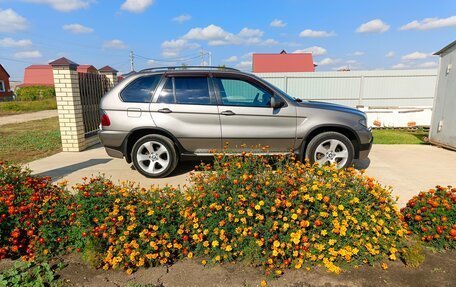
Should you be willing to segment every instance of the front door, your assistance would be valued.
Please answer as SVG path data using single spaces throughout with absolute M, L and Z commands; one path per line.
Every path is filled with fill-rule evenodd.
M 198 154 L 207 154 L 216 149 L 221 150 L 221 134 L 220 119 L 215 97 L 209 88 L 209 84 L 207 76 L 200 76 L 194 77 L 181 75 L 168 77 L 150 107 L 153 120 L 158 127 L 166 130 L 176 137 L 186 151 Z
M 270 102 L 273 92 L 258 83 L 245 79 L 241 79 L 226 77 L 214 77 L 213 82 L 218 94 L 220 103 L 219 108 L 222 131 L 222 137 L 223 143 L 228 143 L 229 149 L 237 151 L 260 147 L 269 147 L 269 152 L 279 152 L 290 151 L 294 147 L 296 135 L 296 107 L 288 105 L 275 109 L 271 107 Z

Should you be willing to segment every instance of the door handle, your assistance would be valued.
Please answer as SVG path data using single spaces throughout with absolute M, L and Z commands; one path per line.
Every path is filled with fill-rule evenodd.
M 159 109 L 158 112 L 163 113 L 171 113 L 172 111 L 168 108 L 161 108 L 163 109 Z
M 227 110 L 220 113 L 223 115 L 228 116 L 236 115 L 233 111 L 229 110 Z

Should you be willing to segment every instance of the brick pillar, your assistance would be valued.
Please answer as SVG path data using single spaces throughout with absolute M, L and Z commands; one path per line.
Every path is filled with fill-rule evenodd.
M 84 150 L 87 147 L 85 137 L 81 102 L 79 84 L 78 74 L 76 70 L 79 65 L 65 58 L 61 58 L 50 63 L 49 63 L 53 68 L 53 73 L 56 96 L 59 120 L 61 134 L 62 146 L 64 152 L 76 152 Z
M 111 85 L 114 86 L 118 83 L 118 79 L 117 75 L 118 71 L 109 66 L 102 67 L 99 71 L 100 74 L 105 75 L 110 82 Z

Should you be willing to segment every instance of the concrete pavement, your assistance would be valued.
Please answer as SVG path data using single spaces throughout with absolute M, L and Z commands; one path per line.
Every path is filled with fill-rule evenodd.
M 36 120 L 46 119 L 49 118 L 55 117 L 59 116 L 57 110 L 43 110 L 45 111 L 40 111 L 36 112 L 20 114 L 7 116 L 0 117 L 0 126 L 10 124 L 26 122 Z
M 428 145 L 374 145 L 368 160 L 357 165 L 362 168 L 369 167 L 365 170 L 368 175 L 377 178 L 382 184 L 393 187 L 393 195 L 399 197 L 398 205 L 402 208 L 411 197 L 438 184 L 456 186 L 456 152 Z M 146 188 L 152 184 L 161 185 L 183 185 L 187 183 L 188 174 L 198 162 L 185 162 L 180 164 L 178 168 L 170 177 L 162 179 L 149 179 L 136 172 L 125 160 L 111 158 L 107 155 L 102 147 L 96 147 L 79 153 L 63 152 L 28 164 L 35 174 L 52 176 L 55 180 L 67 179 L 70 186 L 81 181 L 81 178 L 99 174 L 103 174 L 115 181 L 124 180 L 136 181 Z

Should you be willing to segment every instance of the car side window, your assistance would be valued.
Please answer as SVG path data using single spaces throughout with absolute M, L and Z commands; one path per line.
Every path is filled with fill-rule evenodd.
M 154 75 L 152 76 L 147 76 L 139 78 L 135 80 L 131 83 L 121 92 L 120 96 L 124 102 L 130 102 L 145 103 L 150 102 L 151 96 L 155 90 L 162 76 L 163 75 Z
M 221 78 L 215 78 L 214 81 L 215 84 L 218 88 L 223 105 L 239 106 L 260 107 L 270 107 L 271 94 L 267 91 L 260 87 L 254 84 L 241 79 Z
M 198 105 L 209 105 L 214 103 L 211 99 L 209 91 L 208 79 L 205 77 L 176 77 L 174 78 L 169 78 L 163 88 L 158 100 L 159 103 L 191 104 Z

